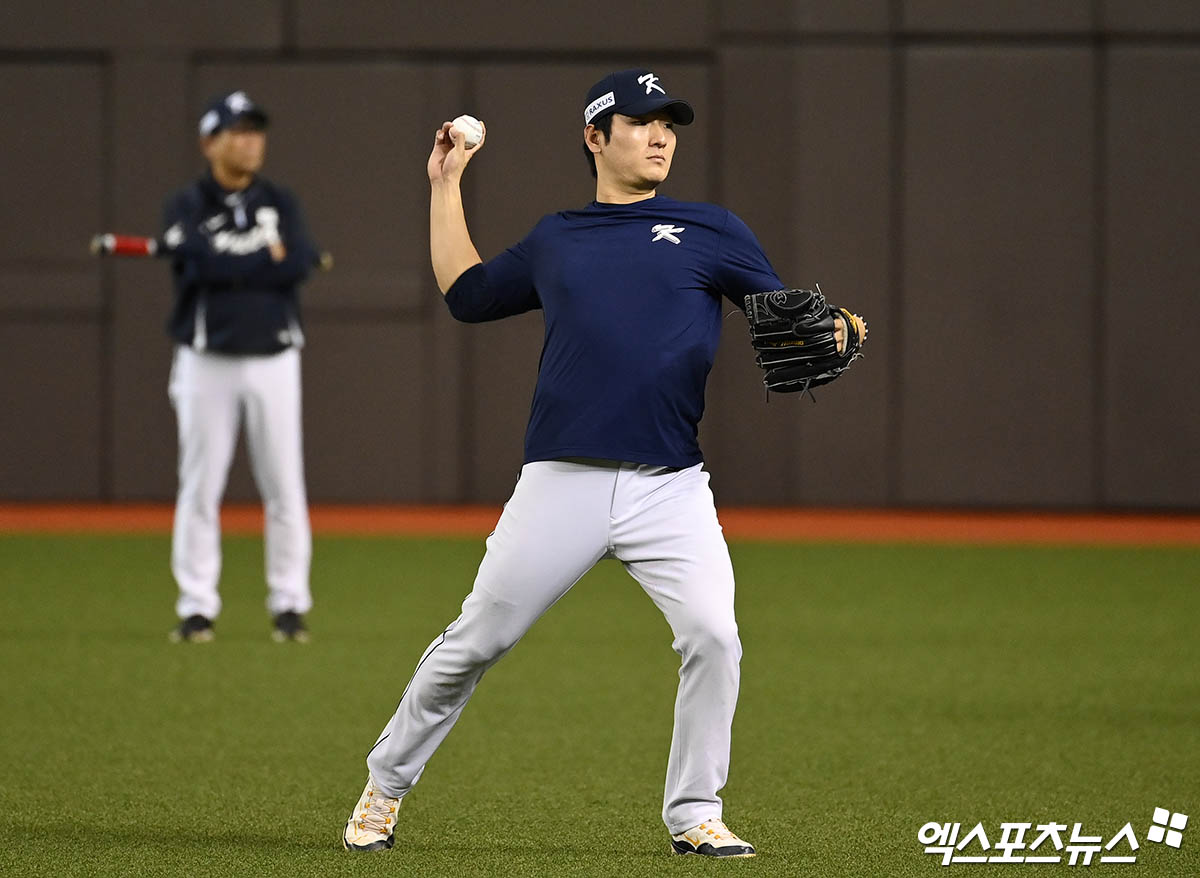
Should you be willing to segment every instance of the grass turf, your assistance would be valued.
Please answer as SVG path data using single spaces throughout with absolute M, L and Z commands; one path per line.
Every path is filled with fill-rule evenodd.
M 18 875 L 444 875 L 650 876 L 722 873 L 817 876 L 938 874 L 941 858 L 924 854 L 916 832 L 927 821 L 982 823 L 994 843 L 1003 821 L 1076 823 L 1106 841 L 1130 820 L 1141 844 L 1136 865 L 1092 865 L 1092 874 L 1200 875 L 1200 708 L 1200 550 L 733 544 L 745 658 L 725 816 L 761 853 L 757 859 L 722 863 L 670 856 L 659 814 L 677 668 L 666 622 L 616 562 L 601 563 L 491 672 L 401 811 L 397 848 L 384 855 L 349 855 L 339 849 L 340 827 L 362 788 L 365 752 L 387 720 L 420 652 L 456 613 L 482 554 L 481 540 L 321 538 L 316 543 L 311 645 L 270 642 L 258 540 L 228 538 L 218 641 L 207 645 L 168 645 L 173 595 L 166 537 L 0 536 L 0 873 Z M 1145 841 L 1155 806 L 1193 815 L 1180 850 Z M 1001 874 L 1058 873 L 1064 864 L 1004 866 Z M 963 874 L 997 874 L 998 865 L 961 866 Z

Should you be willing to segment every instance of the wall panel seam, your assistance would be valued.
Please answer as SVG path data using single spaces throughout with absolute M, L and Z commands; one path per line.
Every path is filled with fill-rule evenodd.
M 889 238 L 888 269 L 890 292 L 888 299 L 889 307 L 885 316 L 889 347 L 885 433 L 886 452 L 885 471 L 885 502 L 889 505 L 901 504 L 903 471 L 902 449 L 904 417 L 902 372 L 903 362 L 903 344 L 904 250 L 905 236 L 904 213 L 904 163 L 906 111 L 906 80 L 907 48 L 902 40 L 895 40 L 890 47 L 890 132 L 889 203 L 891 232 Z M 902 15 L 902 0 L 890 0 L 893 25 L 899 27 Z
M 565 64 L 635 65 L 644 63 L 649 54 L 657 64 L 713 64 L 718 56 L 716 48 L 695 49 L 611 50 L 579 49 L 461 49 L 451 52 L 443 49 L 391 48 L 356 48 L 336 49 L 304 47 L 287 53 L 284 59 L 290 62 L 339 64 L 389 63 L 443 64 L 449 61 L 472 65 L 555 66 Z M 198 64 L 222 64 L 235 63 L 250 64 L 278 62 L 284 54 L 278 49 L 260 48 L 242 49 L 196 49 L 190 57 Z
M 1109 163 L 1107 139 L 1108 135 L 1108 52 L 1103 35 L 1098 35 L 1093 53 L 1094 129 L 1093 133 L 1095 146 L 1093 174 L 1093 303 L 1092 326 L 1093 358 L 1092 378 L 1093 386 L 1092 413 L 1093 471 L 1092 476 L 1093 506 L 1102 508 L 1108 496 L 1106 456 L 1107 452 L 1107 344 L 1105 312 L 1107 277 L 1108 194 L 1106 181 Z
M 115 321 L 115 274 L 112 264 L 106 261 L 100 273 L 100 313 L 98 347 L 99 410 L 98 415 L 98 455 L 99 499 L 109 501 L 113 499 L 115 472 L 114 412 L 116 403 L 114 347 Z M 104 130 L 100 139 L 101 159 L 101 190 L 102 196 L 101 219 L 106 229 L 114 228 L 116 157 L 116 58 L 110 55 L 101 71 L 101 117 Z

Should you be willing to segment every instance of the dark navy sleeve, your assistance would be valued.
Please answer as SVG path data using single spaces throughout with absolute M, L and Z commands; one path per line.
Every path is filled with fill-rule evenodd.
M 753 233 L 743 221 L 731 212 L 727 212 L 726 223 L 719 240 L 714 273 L 714 282 L 717 290 L 739 308 L 744 308 L 744 298 L 747 294 L 780 289 L 784 287 Z
M 542 307 L 534 285 L 531 262 L 529 254 L 531 236 L 490 260 L 467 269 L 452 285 L 445 295 L 445 301 L 452 315 L 458 320 L 465 322 L 487 322 L 523 313 Z
M 268 248 L 262 248 L 251 253 L 240 255 L 217 252 L 212 246 L 210 238 L 200 229 L 204 204 L 194 190 L 185 189 L 169 199 L 164 208 L 163 233 L 162 238 L 173 254 L 184 281 L 204 286 L 220 287 L 249 279 L 268 267 L 272 262 Z

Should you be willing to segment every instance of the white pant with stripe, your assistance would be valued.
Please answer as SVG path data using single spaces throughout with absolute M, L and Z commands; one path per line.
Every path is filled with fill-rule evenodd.
M 663 613 L 674 634 L 673 647 L 682 659 L 667 772 L 662 819 L 673 834 L 722 815 L 721 790 L 728 775 L 731 727 L 738 693 L 741 649 L 734 613 L 734 580 L 731 562 L 702 464 L 681 470 L 616 462 L 562 460 L 527 463 L 487 545 L 472 591 L 462 604 L 462 613 L 425 651 L 395 713 L 367 758 L 369 769 L 383 793 L 402 797 L 417 782 L 426 764 L 451 729 L 486 670 L 511 649 L 539 617 L 603 557 L 617 557 Z
M 294 347 L 272 355 L 226 355 L 177 347 L 169 381 L 169 395 L 177 415 L 179 446 L 178 468 L 179 482 L 174 522 L 171 567 L 180 592 L 175 611 L 181 619 L 196 613 L 214 619 L 222 608 L 218 588 L 222 562 L 219 510 L 239 432 L 244 421 L 251 467 L 265 511 L 265 572 L 268 589 L 267 608 L 272 615 L 289 610 L 305 614 L 311 607 L 309 584 L 311 541 L 302 458 L 300 355 Z

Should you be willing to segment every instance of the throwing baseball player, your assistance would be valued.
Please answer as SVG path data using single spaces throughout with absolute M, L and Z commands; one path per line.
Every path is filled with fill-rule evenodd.
M 311 542 L 302 459 L 300 348 L 304 345 L 297 289 L 318 259 L 294 195 L 259 175 L 265 157 L 267 113 L 239 90 L 215 100 L 199 120 L 200 146 L 210 166 L 207 173 L 166 200 L 162 243 L 170 251 L 176 296 L 167 328 L 176 345 L 168 391 L 178 419 L 179 481 L 170 564 L 180 593 L 175 607 L 180 621 L 171 639 L 190 642 L 211 641 L 221 604 L 218 588 L 221 566 L 219 509 L 240 427 L 244 422 L 253 473 L 264 504 L 267 599 L 277 641 L 305 641 L 308 636 L 303 616 L 311 607 L 309 584 Z
M 431 255 L 437 282 L 454 317 L 467 322 L 491 321 L 539 308 L 545 316 L 545 340 L 518 483 L 493 532 L 462 613 L 425 650 L 395 712 L 367 757 L 368 781 L 343 830 L 343 846 L 354 851 L 391 849 L 399 805 L 462 712 L 482 676 L 601 558 L 618 559 L 669 621 L 681 666 L 662 813 L 674 852 L 712 857 L 751 857 L 756 849 L 725 826 L 719 790 L 726 784 L 741 651 L 734 611 L 734 574 L 697 442 L 706 380 L 717 348 L 724 296 L 745 308 L 747 296 L 783 286 L 749 229 L 729 211 L 713 204 L 680 202 L 656 193 L 668 176 L 676 146 L 675 126 L 693 122 L 692 106 L 668 94 L 665 83 L 648 69 L 613 72 L 591 88 L 584 105 L 583 149 L 596 177 L 596 200 L 584 208 L 545 216 L 521 242 L 483 263 L 468 234 L 460 188 L 463 170 L 484 144 L 467 149 L 463 132 L 448 122 L 437 131 L 427 169 L 431 183 Z M 857 355 L 861 321 L 812 307 L 834 348 L 791 390 L 817 383 Z M 771 335 L 771 350 L 798 350 L 805 340 L 794 334 L 790 343 Z M 782 310 L 768 319 L 791 326 L 795 319 Z M 793 293 L 812 305 L 818 294 Z

